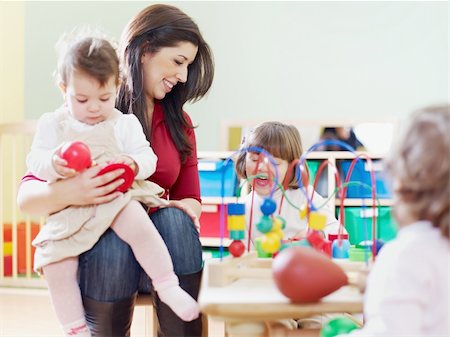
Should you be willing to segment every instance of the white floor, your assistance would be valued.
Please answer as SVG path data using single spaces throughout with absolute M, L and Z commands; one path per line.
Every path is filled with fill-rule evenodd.
M 61 331 L 52 308 L 47 290 L 40 289 L 36 290 L 9 288 L 0 288 L 0 337 L 23 337 L 27 336 L 40 337 L 62 337 Z M 142 337 L 146 336 L 146 329 L 151 331 L 152 317 L 149 313 L 149 309 L 143 306 L 137 306 L 135 312 L 131 332 L 131 337 Z M 209 337 L 224 337 L 223 323 L 209 320 L 208 325 Z

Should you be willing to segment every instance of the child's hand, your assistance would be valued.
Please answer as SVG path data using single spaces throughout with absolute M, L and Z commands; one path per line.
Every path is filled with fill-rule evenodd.
M 120 154 L 114 161 L 111 162 L 116 163 L 122 163 L 128 165 L 133 171 L 135 176 L 137 175 L 138 171 L 138 166 L 136 162 L 129 156 L 124 154 Z
M 64 178 L 69 178 L 76 175 L 77 173 L 74 169 L 67 167 L 67 161 L 63 159 L 59 156 L 59 148 L 55 153 L 52 158 L 52 163 L 53 167 L 58 174 Z

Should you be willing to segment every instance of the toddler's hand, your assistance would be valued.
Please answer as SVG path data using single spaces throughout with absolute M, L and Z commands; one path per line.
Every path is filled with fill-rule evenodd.
M 59 156 L 59 148 L 55 153 L 52 158 L 52 165 L 55 170 L 58 174 L 64 178 L 69 178 L 76 175 L 77 173 L 74 169 L 70 168 L 67 167 L 67 161 L 63 159 Z
M 122 163 L 128 165 L 133 171 L 135 175 L 136 176 L 138 172 L 138 166 L 134 159 L 127 155 L 123 154 L 119 155 L 114 161 L 111 162 L 116 163 Z

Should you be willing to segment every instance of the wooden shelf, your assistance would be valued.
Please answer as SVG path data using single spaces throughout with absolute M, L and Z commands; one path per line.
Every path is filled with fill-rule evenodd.
M 313 151 L 307 155 L 307 159 L 318 159 L 322 160 L 329 159 L 351 159 L 355 158 L 355 154 L 351 152 L 345 151 Z M 236 151 L 199 151 L 196 156 L 200 159 L 225 159 L 230 157 L 233 155 L 239 153 Z M 374 153 L 363 151 L 357 151 L 356 153 L 359 155 L 367 156 L 372 159 L 383 159 L 385 156 L 385 154 L 378 153 Z
M 220 197 L 202 197 L 202 204 L 205 205 L 210 205 L 215 204 L 213 205 L 221 204 L 222 202 L 222 198 Z M 235 203 L 237 198 L 235 197 L 224 197 L 224 198 L 223 202 L 226 204 L 231 203 Z
M 219 247 L 220 245 L 220 238 L 210 237 L 200 237 L 200 241 L 203 247 Z M 224 238 L 223 241 L 223 246 L 228 248 L 232 241 L 228 238 Z
M 368 198 L 362 199 L 356 199 L 346 198 L 344 202 L 344 206 L 358 206 L 358 207 L 362 206 L 371 207 L 372 205 L 372 199 Z M 393 206 L 393 200 L 391 199 L 379 199 L 379 205 L 382 206 Z M 336 199 L 336 206 L 340 206 L 341 205 L 341 201 L 340 199 Z M 377 204 L 378 206 L 378 201 Z

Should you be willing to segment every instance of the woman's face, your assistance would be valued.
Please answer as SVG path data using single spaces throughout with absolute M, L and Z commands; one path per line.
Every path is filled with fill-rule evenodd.
M 265 196 L 269 195 L 274 181 L 267 178 L 275 179 L 275 169 L 273 164 L 265 157 L 253 152 L 248 152 L 246 155 L 245 164 L 245 168 L 247 177 L 249 177 L 257 175 L 262 176 L 254 179 L 254 185 L 253 185 L 253 181 L 248 182 L 254 187 L 255 191 L 258 195 Z M 281 183 L 284 179 L 289 165 L 287 161 L 277 157 L 273 157 L 276 165 L 276 169 L 278 173 L 278 182 Z
M 165 47 L 154 53 L 145 53 L 141 58 L 143 73 L 144 90 L 148 100 L 152 101 L 155 99 L 161 100 L 168 94 L 178 82 L 186 83 L 188 76 L 188 67 L 194 60 L 198 51 L 198 47 L 189 42 L 181 42 L 173 47 Z

